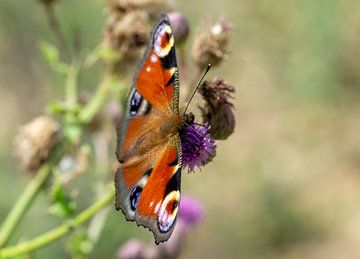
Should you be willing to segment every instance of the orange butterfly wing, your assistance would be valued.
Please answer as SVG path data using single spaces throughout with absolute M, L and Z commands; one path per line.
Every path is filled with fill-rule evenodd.
M 149 228 L 154 234 L 156 243 L 167 240 L 170 236 L 175 225 L 180 197 L 181 161 L 181 148 L 178 128 L 180 121 L 178 106 L 179 90 L 179 84 L 173 33 L 167 17 L 163 15 L 153 31 L 152 41 L 147 50 L 143 61 L 134 79 L 134 83 L 129 95 L 125 114 L 119 130 L 118 139 L 117 156 L 121 164 L 116 173 L 115 183 L 116 191 L 116 208 L 122 210 L 128 220 L 135 220 L 138 224 Z

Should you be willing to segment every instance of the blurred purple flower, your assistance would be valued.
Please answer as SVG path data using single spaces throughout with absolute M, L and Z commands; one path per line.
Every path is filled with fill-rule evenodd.
M 203 217 L 204 210 L 202 204 L 197 200 L 189 196 L 182 196 L 181 200 L 180 201 L 180 206 L 179 219 L 185 223 L 185 226 L 193 226 L 197 224 Z
M 159 249 L 154 245 L 147 245 L 143 242 L 139 240 L 135 239 L 131 239 L 126 242 L 118 249 L 116 257 L 119 259 L 144 259 L 161 258 L 161 255 Z
M 216 144 L 211 136 L 210 132 L 210 128 L 207 124 L 203 125 L 197 124 L 192 122 L 192 123 L 182 129 L 180 133 L 182 148 L 182 162 L 184 167 L 188 167 L 190 172 L 194 172 L 194 170 L 197 166 L 199 168 L 207 163 L 212 160 L 216 153 Z
M 172 234 L 168 241 L 157 245 L 153 243 L 148 245 L 139 240 L 131 239 L 124 243 L 118 250 L 116 258 L 120 259 L 144 259 L 157 258 L 161 259 L 172 258 L 177 258 L 181 253 L 184 247 L 187 235 L 192 228 L 202 219 L 204 212 L 202 204 L 197 200 L 189 196 L 182 196 L 180 203 L 180 209 L 178 221 Z
M 131 239 L 126 242 L 118 249 L 117 254 L 117 258 L 123 258 L 121 259 L 129 258 L 127 259 L 134 258 L 141 258 L 145 245 L 140 241 L 135 239 Z

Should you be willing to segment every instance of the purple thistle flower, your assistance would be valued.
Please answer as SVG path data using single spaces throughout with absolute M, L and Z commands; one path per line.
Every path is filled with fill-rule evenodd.
M 180 133 L 182 148 L 182 162 L 184 167 L 188 166 L 190 172 L 194 172 L 194 170 L 197 166 L 199 168 L 207 163 L 212 160 L 216 153 L 216 144 L 212 137 L 210 133 L 210 128 L 207 124 L 203 125 L 197 124 L 193 122 L 183 127 Z

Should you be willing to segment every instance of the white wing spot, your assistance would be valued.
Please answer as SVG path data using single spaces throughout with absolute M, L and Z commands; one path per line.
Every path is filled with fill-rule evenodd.
M 156 55 L 152 54 L 150 58 L 150 60 L 152 63 L 156 63 L 158 61 L 158 57 Z

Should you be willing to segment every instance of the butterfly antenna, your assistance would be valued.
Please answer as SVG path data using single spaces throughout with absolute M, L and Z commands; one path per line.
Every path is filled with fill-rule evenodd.
M 194 96 L 196 92 L 200 86 L 204 78 L 210 69 L 211 68 L 211 64 L 208 64 L 208 65 L 204 73 L 196 87 L 193 92 L 188 102 L 187 103 L 187 104 L 183 113 L 184 116 L 188 108 L 190 103 Z

